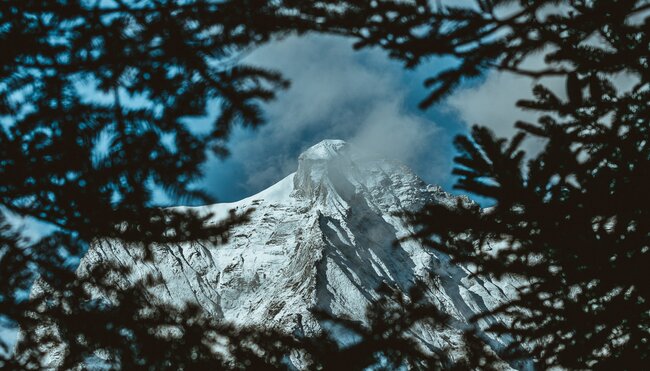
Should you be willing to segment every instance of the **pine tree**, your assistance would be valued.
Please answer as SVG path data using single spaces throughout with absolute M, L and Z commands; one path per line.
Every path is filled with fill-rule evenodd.
M 207 240 L 217 243 L 227 238 L 229 227 L 246 220 L 247 214 L 233 215 L 219 225 L 206 225 L 206 217 L 159 208 L 152 195 L 158 188 L 177 201 L 210 201 L 207 195 L 192 185 L 200 176 L 207 149 L 219 155 L 226 155 L 225 141 L 233 125 L 256 126 L 264 123 L 259 104 L 273 99 L 277 91 L 286 88 L 289 83 L 276 72 L 242 64 L 237 59 L 242 52 L 275 38 L 322 28 L 322 17 L 336 18 L 325 2 L 239 0 L 225 1 L 201 0 L 182 1 L 166 0 L 9 0 L 0 2 L 0 184 L 0 326 L 19 326 L 22 338 L 15 353 L 0 338 L 0 368 L 40 368 L 45 358 L 58 351 L 64 370 L 81 365 L 99 349 L 109 355 L 109 366 L 127 369 L 230 367 L 237 365 L 279 364 L 280 359 L 270 343 L 267 354 L 243 345 L 235 353 L 241 360 L 226 359 L 207 345 L 219 338 L 265 338 L 263 331 L 247 335 L 202 317 L 191 305 L 187 309 L 152 307 L 141 289 L 120 290 L 108 284 L 110 275 L 116 273 L 117 267 L 104 267 L 83 278 L 74 274 L 74 266 L 93 239 L 118 239 L 132 242 L 134 253 L 150 259 L 150 247 L 155 243 Z M 50 233 L 36 240 L 29 240 L 7 220 L 7 214 L 30 218 L 48 226 Z M 190 131 L 183 120 L 206 116 L 209 104 L 218 104 L 220 111 L 207 136 Z M 29 292 L 36 277 L 45 290 Z M 99 300 L 89 293 L 101 291 L 110 302 Z M 157 283 L 151 276 L 140 283 L 141 288 Z
M 492 200 L 494 205 L 485 211 L 460 205 L 451 209 L 441 205 L 430 205 L 410 217 L 418 231 L 414 237 L 434 248 L 450 253 L 456 261 L 477 266 L 476 274 L 497 277 L 516 275 L 524 282 L 518 298 L 482 315 L 505 315 L 512 319 L 511 325 L 495 325 L 489 330 L 514 336 L 515 341 L 503 357 L 535 359 L 541 368 L 559 366 L 574 369 L 641 369 L 649 362 L 650 310 L 646 268 L 650 262 L 650 134 L 648 125 L 650 93 L 649 39 L 650 5 L 647 1 L 513 1 L 477 0 L 473 7 L 431 6 L 424 3 L 419 7 L 376 19 L 359 30 L 362 40 L 358 46 L 377 45 L 387 49 L 391 55 L 413 67 L 430 56 L 454 56 L 459 64 L 425 81 L 432 90 L 421 106 L 425 108 L 438 101 L 464 80 L 495 70 L 540 79 L 553 76 L 566 78 L 566 100 L 540 83 L 533 88 L 534 100 L 519 100 L 518 106 L 539 113 L 538 123 L 516 122 L 519 133 L 511 138 L 497 138 L 488 127 L 474 126 L 470 135 L 455 139 L 459 154 L 455 159 L 456 188 Z M 540 138 L 546 143 L 540 153 L 525 153 L 520 143 L 528 136 Z M 545 66 L 529 70 L 523 62 L 536 53 L 544 56 Z M 623 73 L 636 82 L 630 90 L 617 87 L 616 79 Z M 385 2 L 378 2 L 377 8 L 386 7 Z

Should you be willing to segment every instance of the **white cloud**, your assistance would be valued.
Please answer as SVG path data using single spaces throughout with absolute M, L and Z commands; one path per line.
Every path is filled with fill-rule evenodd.
M 412 164 L 431 154 L 427 147 L 436 131 L 436 126 L 424 118 L 423 112 L 410 112 L 405 108 L 407 89 L 401 80 L 403 69 L 399 63 L 389 61 L 384 52 L 374 50 L 354 51 L 349 40 L 341 38 L 309 35 L 305 37 L 292 37 L 258 49 L 244 59 L 245 63 L 276 69 L 292 81 L 292 86 L 288 91 L 280 92 L 278 99 L 267 106 L 265 110 L 269 122 L 253 135 L 234 141 L 231 146 L 232 159 L 244 165 L 247 186 L 252 191 L 263 189 L 297 168 L 297 156 L 301 151 L 323 139 L 336 138 L 353 142 L 363 150 L 375 152 L 388 158 Z
M 378 153 L 387 158 L 399 160 L 406 163 L 416 161 L 416 156 L 422 156 L 429 147 L 431 136 L 438 132 L 438 127 L 434 126 L 417 116 L 407 114 L 400 110 L 399 101 L 383 102 L 369 113 L 355 135 L 350 141 L 357 147 L 368 152 Z
M 445 102 L 458 113 L 463 121 L 469 126 L 476 124 L 486 125 L 493 129 L 498 136 L 511 136 L 514 132 L 514 122 L 518 120 L 536 121 L 537 113 L 520 109 L 516 106 L 516 102 L 521 99 L 532 99 L 532 88 L 536 82 L 530 78 L 518 76 L 508 72 L 490 72 L 483 83 L 477 86 L 458 89 Z M 563 81 L 555 79 L 544 83 L 554 91 L 559 92 L 563 87 Z
M 477 85 L 458 89 L 444 102 L 447 106 L 457 113 L 460 119 L 469 127 L 476 124 L 486 126 L 493 130 L 496 136 L 510 138 L 518 131 L 514 125 L 516 121 L 523 121 L 537 123 L 540 112 L 521 109 L 516 104 L 519 99 L 533 99 L 532 88 L 537 84 L 541 84 L 553 91 L 560 99 L 566 99 L 564 78 L 556 77 L 547 77 L 540 79 L 536 79 L 507 72 L 493 71 L 488 73 L 484 81 Z M 521 65 L 522 69 L 535 70 L 547 67 L 543 59 L 546 53 L 540 53 L 528 57 Z M 541 139 L 531 137 L 524 141 L 523 147 L 529 154 L 534 155 L 542 149 L 544 143 Z
M 458 89 L 444 102 L 450 109 L 457 113 L 460 119 L 469 127 L 476 124 L 487 126 L 494 131 L 497 136 L 511 138 L 517 131 L 514 125 L 517 120 L 535 123 L 542 114 L 538 111 L 524 110 L 516 106 L 517 100 L 533 98 L 532 89 L 536 84 L 541 84 L 548 88 L 562 100 L 566 100 L 566 83 L 564 77 L 547 77 L 540 79 L 535 79 L 506 72 L 490 71 L 484 81 L 477 85 Z M 630 91 L 638 81 L 638 77 L 620 72 L 609 77 L 619 92 Z M 522 64 L 522 68 L 530 70 L 537 70 L 549 67 L 543 60 L 546 53 L 539 53 L 528 58 Z M 540 139 L 531 137 L 523 143 L 523 148 L 531 155 L 538 153 L 543 147 L 544 141 Z

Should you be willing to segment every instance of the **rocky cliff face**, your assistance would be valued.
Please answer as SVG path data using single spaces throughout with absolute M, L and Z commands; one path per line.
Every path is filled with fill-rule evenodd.
M 228 243 L 224 245 L 187 244 L 156 246 L 154 263 L 145 263 L 117 241 L 102 241 L 94 244 L 82 261 L 78 272 L 82 274 L 94 265 L 113 260 L 133 268 L 132 276 L 123 278 L 123 284 L 151 273 L 165 282 L 151 290 L 152 297 L 171 304 L 196 303 L 211 315 L 237 324 L 272 326 L 294 333 L 308 335 L 320 332 L 323 325 L 311 314 L 310 309 L 317 308 L 363 321 L 366 305 L 378 296 L 375 290 L 382 281 L 406 290 L 418 279 L 430 282 L 427 296 L 454 317 L 459 325 L 481 310 L 493 307 L 515 293 L 515 288 L 509 282 L 492 282 L 470 277 L 467 267 L 450 265 L 448 256 L 410 241 L 394 244 L 395 240 L 409 234 L 410 230 L 398 213 L 417 209 L 427 202 L 455 204 L 458 200 L 437 187 L 428 185 L 404 166 L 358 153 L 344 141 L 326 140 L 312 147 L 300 155 L 297 171 L 261 193 L 237 202 L 193 208 L 199 212 L 214 213 L 214 221 L 219 220 L 231 209 L 242 211 L 254 207 L 250 223 L 235 228 Z M 422 330 L 420 336 L 424 345 L 435 347 L 459 343 L 460 332 L 452 329 L 445 333 Z M 491 338 L 492 345 L 496 347 L 508 340 Z

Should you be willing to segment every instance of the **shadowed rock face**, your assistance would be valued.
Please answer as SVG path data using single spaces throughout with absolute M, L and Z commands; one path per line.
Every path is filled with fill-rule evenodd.
M 238 324 L 272 326 L 289 332 L 309 335 L 319 333 L 323 328 L 309 310 L 317 308 L 363 321 L 366 305 L 378 296 L 375 290 L 382 281 L 407 290 L 417 278 L 430 281 L 428 297 L 456 318 L 459 326 L 480 310 L 496 306 L 515 292 L 513 285 L 468 278 L 469 271 L 465 267 L 450 265 L 447 255 L 422 247 L 412 240 L 393 245 L 396 239 L 409 234 L 409 228 L 396 213 L 418 209 L 427 202 L 455 204 L 457 199 L 433 186 L 427 185 L 406 167 L 357 152 L 348 143 L 338 140 L 325 140 L 300 154 L 298 170 L 263 192 L 238 202 L 193 208 L 222 218 L 229 209 L 244 210 L 255 207 L 250 223 L 236 227 L 229 242 L 220 246 L 189 244 L 156 246 L 154 263 L 145 263 L 118 241 L 100 241 L 93 245 L 82 261 L 78 273 L 83 274 L 94 265 L 113 260 L 133 268 L 132 276 L 119 278 L 117 283 L 125 285 L 151 272 L 165 282 L 151 290 L 152 299 L 172 304 L 197 303 L 210 315 Z M 460 342 L 460 331 L 433 332 L 424 329 L 418 335 L 427 347 L 437 347 Z M 493 338 L 493 345 L 497 347 L 502 340 Z

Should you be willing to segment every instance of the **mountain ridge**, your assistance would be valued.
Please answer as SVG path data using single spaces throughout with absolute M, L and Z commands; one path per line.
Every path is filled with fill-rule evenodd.
M 119 241 L 103 240 L 95 242 L 81 261 L 77 274 L 86 274 L 95 266 L 109 261 L 131 268 L 130 276 L 116 278 L 116 284 L 128 285 L 151 274 L 163 283 L 149 289 L 151 298 L 170 305 L 196 304 L 209 315 L 236 325 L 272 327 L 290 333 L 308 336 L 317 335 L 326 328 L 313 314 L 313 308 L 365 323 L 365 308 L 380 296 L 376 289 L 382 284 L 388 284 L 405 292 L 417 281 L 428 282 L 427 298 L 453 317 L 457 326 L 444 333 L 423 328 L 418 335 L 424 348 L 443 348 L 462 343 L 462 326 L 470 317 L 487 308 L 492 308 L 516 294 L 514 282 L 493 282 L 470 277 L 471 273 L 467 267 L 453 265 L 446 254 L 425 248 L 414 240 L 404 240 L 412 231 L 400 213 L 416 210 L 430 202 L 444 203 L 450 206 L 469 201 L 466 197 L 450 195 L 438 187 L 427 184 L 405 166 L 359 152 L 346 142 L 338 140 L 325 140 L 311 147 L 299 156 L 298 170 L 260 193 L 236 202 L 198 207 L 174 207 L 175 211 L 191 210 L 212 215 L 212 222 L 220 221 L 232 210 L 239 212 L 254 208 L 248 223 L 234 227 L 227 243 L 217 246 L 194 243 L 153 246 L 153 262 L 145 262 Z M 498 348 L 506 344 L 509 339 L 487 336 L 492 347 Z M 487 318 L 484 324 L 501 319 Z M 300 369 L 299 360 L 291 361 Z

